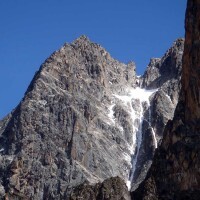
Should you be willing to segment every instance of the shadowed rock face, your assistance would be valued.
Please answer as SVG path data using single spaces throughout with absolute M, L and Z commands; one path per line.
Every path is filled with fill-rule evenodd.
M 91 191 L 92 198 L 115 199 L 128 199 L 126 186 L 122 182 L 129 184 L 130 189 L 135 189 L 144 178 L 153 158 L 155 148 L 162 137 L 164 127 L 168 120 L 172 119 L 180 87 L 179 79 L 181 67 L 180 61 L 182 57 L 184 39 L 178 39 L 162 58 L 155 61 L 151 61 L 145 74 L 140 78 L 136 76 L 134 63 L 123 64 L 111 57 L 108 52 L 99 45 L 90 41 L 87 37 L 83 36 L 69 44 L 65 44 L 60 50 L 55 52 L 44 62 L 39 70 L 35 75 L 23 99 L 14 111 L 0 122 L 0 172 L 1 178 L 0 195 L 10 199 L 66 199 L 75 187 L 83 183 L 95 184 L 111 177 L 119 177 L 97 185 L 97 189 L 92 186 L 88 186 L 86 191 L 95 189 L 96 193 Z M 104 187 L 111 191 L 104 194 Z M 82 193 L 86 195 L 85 188 Z M 74 192 L 72 197 L 76 199 Z
M 163 139 L 161 145 L 157 150 L 151 167 L 145 180 L 133 194 L 133 198 L 138 200 L 143 199 L 145 200 L 150 199 L 186 199 L 197 200 L 200 196 L 200 116 L 200 101 L 199 97 L 200 79 L 200 73 L 199 75 L 200 66 L 200 0 L 188 0 L 185 23 L 186 31 L 186 35 L 183 59 L 182 88 L 178 104 L 174 116 L 173 121 L 169 121 L 165 129 Z

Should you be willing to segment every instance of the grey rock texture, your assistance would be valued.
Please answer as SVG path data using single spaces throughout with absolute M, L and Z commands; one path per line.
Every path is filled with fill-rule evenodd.
M 176 81 L 178 78 L 180 81 L 181 76 L 182 62 L 182 58 L 184 47 L 184 39 L 181 38 L 176 40 L 171 48 L 166 52 L 162 58 L 152 58 L 142 78 L 142 86 L 149 89 L 158 88 L 164 85 L 166 87 L 164 83 L 168 82 L 169 81 Z M 172 96 L 174 95 L 169 95 Z
M 182 65 L 182 58 L 184 47 L 184 39 L 180 38 L 175 41 L 173 45 L 165 54 L 161 59 L 157 58 L 152 58 L 142 78 L 142 87 L 150 89 L 160 88 L 159 92 L 154 96 L 152 108 L 152 114 L 154 117 L 152 120 L 152 125 L 159 138 L 162 138 L 162 134 L 167 121 L 173 117 L 175 108 L 176 107 L 181 86 L 180 81 L 181 77 Z
M 154 97 L 153 104 L 153 116 L 155 116 L 152 123 L 156 133 L 162 137 L 163 129 L 168 120 L 172 118 L 174 113 L 175 108 L 177 104 L 179 93 L 181 86 L 180 81 L 181 77 L 182 63 L 182 58 L 184 47 L 184 39 L 177 39 L 172 46 L 165 54 L 161 59 L 157 58 L 152 58 L 142 78 L 142 87 L 150 89 L 160 88 L 160 92 Z M 161 112 L 162 116 L 159 116 Z
M 172 118 L 179 89 L 179 74 L 172 75 L 174 73 L 179 73 L 181 54 L 184 40 L 180 39 L 175 42 L 173 46 L 160 61 L 158 73 L 154 73 L 156 78 L 151 79 L 147 77 L 155 76 L 150 73 L 157 63 L 153 61 L 142 78 L 137 77 L 135 71 L 135 65 L 132 61 L 126 65 L 112 58 L 108 52 L 98 44 L 91 42 L 86 36 L 82 36 L 70 44 L 65 44 L 60 50 L 53 53 L 42 65 L 35 75 L 22 100 L 12 113 L 0 122 L 0 173 L 1 177 L 0 194 L 2 198 L 15 199 L 67 199 L 75 187 L 81 184 L 93 184 L 101 182 L 111 177 L 119 176 L 115 183 L 119 181 L 122 186 L 121 179 L 131 188 L 135 189 L 144 178 L 149 167 L 157 144 L 162 136 L 162 132 L 167 120 Z M 171 75 L 167 75 L 169 70 Z M 167 59 L 173 62 L 165 61 Z
M 174 116 L 173 120 L 168 122 L 164 132 L 163 140 L 160 146 L 157 150 L 151 167 L 145 179 L 136 191 L 132 194 L 132 198 L 139 200 L 141 199 L 146 200 L 154 199 L 165 200 L 174 199 L 181 200 L 185 199 L 192 200 L 198 200 L 200 196 L 200 131 L 200 101 L 199 97 L 200 79 L 199 73 L 200 63 L 200 0 L 188 0 L 187 6 L 185 23 L 186 33 L 185 45 L 183 59 L 183 70 L 181 82 L 182 84 L 179 100 Z

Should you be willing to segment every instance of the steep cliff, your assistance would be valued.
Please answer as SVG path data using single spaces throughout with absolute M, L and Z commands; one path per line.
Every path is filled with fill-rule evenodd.
M 200 196 L 200 116 L 200 100 L 199 96 L 200 92 L 200 72 L 199 74 L 200 66 L 200 0 L 188 0 L 186 14 L 185 26 L 186 30 L 186 35 L 183 59 L 182 87 L 179 100 L 173 120 L 169 121 L 165 129 L 163 139 L 161 145 L 157 150 L 151 167 L 145 180 L 133 194 L 133 198 L 138 200 L 142 199 L 146 200 L 149 199 L 180 199 L 197 200 Z
M 42 65 L 35 75 L 22 100 L 15 110 L 0 122 L 0 172 L 1 176 L 0 193 L 1 197 L 12 199 L 66 199 L 77 185 L 83 184 L 81 188 L 85 191 L 84 186 L 92 190 L 96 187 L 86 185 L 97 183 L 98 190 L 92 194 L 96 198 L 102 195 L 102 188 L 107 187 L 106 192 L 110 189 L 115 191 L 122 187 L 126 191 L 117 193 L 117 198 L 112 192 L 107 194 L 109 199 L 110 195 L 116 199 L 121 197 L 129 192 L 123 183 L 124 181 L 130 189 L 134 190 L 144 178 L 153 158 L 154 152 L 162 135 L 166 122 L 173 117 L 174 112 L 180 87 L 180 74 L 184 40 L 179 38 L 162 58 L 153 62 L 151 61 L 143 77 L 136 76 L 134 63 L 123 64 L 112 58 L 108 52 L 98 44 L 91 42 L 86 36 L 82 36 L 70 44 L 66 44 L 59 50 L 53 53 Z M 118 178 L 98 184 L 108 178 L 119 176 Z M 151 74 L 155 75 L 153 79 Z

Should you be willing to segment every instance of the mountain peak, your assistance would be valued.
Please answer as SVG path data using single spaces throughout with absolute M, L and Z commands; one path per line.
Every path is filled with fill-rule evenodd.
M 71 43 L 73 44 L 77 44 L 88 43 L 92 43 L 89 38 L 85 35 L 82 35 L 76 39 Z
M 111 177 L 118 176 L 130 186 L 136 187 L 142 181 L 151 160 L 158 141 L 162 134 L 166 120 L 171 119 L 173 112 L 175 106 L 171 100 L 171 96 L 176 96 L 178 80 L 166 80 L 167 83 L 160 92 L 156 90 L 150 91 L 140 88 L 140 82 L 136 75 L 134 61 L 126 64 L 120 62 L 111 57 L 109 53 L 97 43 L 91 42 L 87 36 L 83 35 L 71 43 L 66 44 L 60 49 L 52 54 L 43 64 L 35 76 L 26 93 L 24 98 L 9 118 L 0 123 L 0 158 L 4 159 L 0 164 L 0 172 L 5 175 L 0 177 L 0 196 L 5 195 L 5 188 L 11 199 L 19 194 L 27 199 L 36 198 L 43 194 L 46 199 L 67 199 L 75 186 L 86 182 L 93 184 Z M 161 86 L 160 76 L 159 72 L 155 84 Z M 151 98 L 143 99 L 148 94 L 152 94 Z M 174 60 L 174 69 L 178 60 Z M 32 181 L 27 178 L 33 175 Z M 4 194 L 1 195 L 1 188 L 3 188 Z M 18 181 L 22 178 L 26 183 Z M 153 116 L 160 116 L 158 120 Z M 113 179 L 118 183 L 120 179 Z M 164 67 L 169 68 L 169 63 Z M 123 190 L 125 184 L 121 184 Z M 35 194 L 35 188 L 39 188 Z M 12 191 L 18 191 L 14 195 Z M 153 81 L 148 79 L 149 84 Z

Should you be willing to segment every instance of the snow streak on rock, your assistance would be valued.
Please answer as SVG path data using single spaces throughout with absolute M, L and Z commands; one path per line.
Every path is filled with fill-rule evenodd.
M 148 107 L 145 109 L 149 109 L 150 104 L 149 99 L 150 96 L 158 90 L 148 90 L 137 87 L 137 88 L 128 90 L 126 95 L 120 96 L 122 95 L 113 95 L 117 98 L 122 101 L 125 105 L 130 107 L 130 114 L 132 121 L 133 137 L 132 144 L 130 148 L 131 156 L 132 167 L 130 173 L 127 183 L 129 190 L 131 189 L 131 185 L 134 175 L 138 158 L 140 148 L 142 140 L 142 126 L 144 118 L 144 111 L 143 104 L 145 101 Z M 136 100 L 140 103 L 137 107 L 133 107 L 132 102 L 134 100 Z M 155 142 L 155 146 L 157 149 L 157 142 Z M 152 129 L 152 131 L 154 134 L 154 139 L 155 137 L 155 133 Z M 149 124 L 151 123 L 149 120 Z M 149 118 L 150 120 L 150 115 Z
M 151 126 L 151 128 L 153 135 L 154 142 L 155 146 L 156 149 L 158 145 L 157 146 L 157 141 L 155 132 L 153 128 Z
M 116 104 L 112 104 L 109 108 L 109 112 L 108 116 L 112 122 L 113 123 L 115 123 L 114 118 L 114 113 L 113 109 L 115 105 Z

